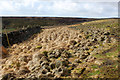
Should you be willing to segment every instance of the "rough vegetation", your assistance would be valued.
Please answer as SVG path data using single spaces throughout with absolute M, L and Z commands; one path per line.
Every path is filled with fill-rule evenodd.
M 34 27 L 39 26 L 44 28 L 55 27 L 61 25 L 67 25 L 74 24 L 82 22 L 89 21 L 97 20 L 98 19 L 90 18 L 70 18 L 56 17 L 2 17 L 2 22 L 3 28 L 2 26 L 3 30 L 2 32 L 6 32 L 4 31 L 10 32 L 14 31 L 19 30 L 22 28 L 25 29 L 23 28 L 30 27 Z
M 106 22 L 106 24 L 104 24 L 100 22 L 102 21 L 94 22 L 90 22 L 95 24 L 93 25 L 88 26 L 89 22 L 83 26 L 80 26 L 84 24 L 80 24 L 65 26 L 63 26 L 55 28 L 48 29 L 44 29 L 43 32 L 32 36 L 29 40 L 22 42 L 24 43 L 15 44 L 7 49 L 9 52 L 9 57 L 2 59 L 1 60 L 2 63 L 0 71 L 0 75 L 1 75 L 3 80 L 7 80 L 9 78 L 16 78 L 14 77 L 21 78 L 33 78 L 31 79 L 48 78 L 118 78 L 118 64 L 120 63 L 118 60 L 119 55 L 118 40 L 118 35 L 115 33 L 113 33 L 116 28 L 118 27 L 117 25 L 113 26 L 111 26 L 112 25 L 116 24 L 116 22 L 114 22 L 110 25 L 110 27 L 107 25 L 106 27 L 107 22 L 108 21 L 110 20 L 104 21 L 102 22 Z M 101 26 L 105 26 L 105 27 L 97 27 L 99 23 Z M 114 19 L 109 21 L 117 21 Z

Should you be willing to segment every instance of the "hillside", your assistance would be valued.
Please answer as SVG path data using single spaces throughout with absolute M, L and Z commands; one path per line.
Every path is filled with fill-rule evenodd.
M 9 32 L 16 30 L 20 30 L 22 28 L 31 27 L 40 26 L 38 27 L 42 27 L 45 28 L 43 27 L 47 28 L 45 27 L 49 28 L 54 26 L 55 27 L 61 25 L 67 25 L 79 23 L 87 21 L 91 21 L 96 20 L 98 19 L 88 18 L 69 18 L 65 17 L 67 18 L 63 17 L 2 17 L 3 31 L 4 32 L 5 32 L 4 29 L 6 29 L 8 33 Z
M 8 78 L 14 78 L 37 79 L 46 78 L 46 77 L 50 79 L 61 78 L 115 78 L 115 80 L 119 77 L 118 68 L 119 63 L 120 63 L 118 59 L 119 55 L 119 47 L 118 43 L 119 37 L 117 31 L 119 31 L 118 24 L 118 20 L 116 19 L 104 19 L 106 20 L 101 20 L 86 22 L 71 25 L 67 25 L 46 29 L 42 29 L 42 32 L 36 34 L 27 40 L 22 42 L 22 43 L 15 44 L 10 47 L 7 48 L 9 54 L 3 56 L 7 56 L 2 59 L 0 59 L 1 63 L 0 75 L 2 78 L 2 80 L 8 80 Z

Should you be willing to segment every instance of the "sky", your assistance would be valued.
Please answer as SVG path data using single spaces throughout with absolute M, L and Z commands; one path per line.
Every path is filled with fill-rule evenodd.
M 77 17 L 94 18 L 103 18 L 118 17 L 118 0 L 109 0 L 109 2 L 106 0 L 106 2 L 105 2 L 102 0 L 95 0 L 97 1 L 89 0 L 0 0 L 0 16 L 30 16 L 47 17 Z

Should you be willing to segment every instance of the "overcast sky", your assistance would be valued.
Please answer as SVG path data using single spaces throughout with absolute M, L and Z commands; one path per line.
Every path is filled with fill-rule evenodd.
M 88 18 L 93 17 L 99 18 L 102 17 L 108 17 L 106 18 L 113 17 L 118 17 L 118 0 L 109 0 L 109 2 L 104 2 L 101 0 L 96 1 L 96 2 L 91 0 L 87 0 L 83 2 L 83 0 L 81 1 L 82 0 L 77 1 L 79 0 L 0 0 L 0 16 L 6 16 L 10 15 L 15 16 L 42 16 L 47 17 L 45 16 L 54 17 L 90 17 Z

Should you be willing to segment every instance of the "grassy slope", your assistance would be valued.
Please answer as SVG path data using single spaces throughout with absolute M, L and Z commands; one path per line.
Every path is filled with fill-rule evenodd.
M 3 25 L 7 30 L 9 32 L 16 30 L 18 30 L 24 27 L 24 28 L 28 27 L 41 26 L 39 27 L 44 26 L 52 26 L 61 25 L 65 25 L 74 24 L 80 22 L 87 21 L 96 20 L 94 19 L 80 18 L 62 18 L 48 17 L 43 18 L 45 17 L 40 17 L 28 18 L 30 17 L 22 18 L 17 18 L 19 17 L 15 18 L 14 17 L 12 18 L 9 17 L 5 18 L 3 17 L 2 19 Z M 3 31 L 4 33 L 4 30 Z
M 93 29 L 93 27 L 98 28 L 102 28 L 103 30 L 107 30 L 111 32 L 111 34 L 113 34 L 117 35 L 116 38 L 119 39 L 118 37 L 120 34 L 120 30 L 119 26 L 118 22 L 119 24 L 119 19 L 107 19 L 103 20 L 99 20 L 87 22 L 85 22 L 78 24 L 70 26 L 70 28 L 77 29 L 77 30 L 81 29 L 86 30 L 89 28 L 86 28 L 92 26 Z
M 82 74 L 82 78 L 83 77 L 89 78 L 87 77 L 97 78 L 99 76 L 101 78 L 105 78 L 103 77 L 108 78 L 117 78 L 118 76 L 118 64 L 119 64 L 118 60 L 118 56 L 117 56 L 120 50 L 119 45 L 120 47 L 120 45 L 117 44 L 113 46 L 112 45 L 111 49 L 103 53 L 99 54 L 93 54 L 92 56 L 96 57 L 98 61 L 99 60 L 102 60 L 103 63 L 107 63 L 103 65 L 99 65 L 92 63 L 89 65 L 90 69 L 91 70 L 87 70 Z M 92 26 L 98 28 L 103 28 L 103 29 L 111 31 L 111 33 L 113 33 L 118 36 L 119 35 L 118 31 L 119 33 L 118 23 L 118 19 L 108 19 L 106 20 L 98 20 L 89 22 L 85 22 L 80 24 L 75 24 L 77 25 L 70 26 L 70 28 L 76 29 L 78 30 L 82 28 L 83 30 L 87 30 L 87 28 L 85 27 Z M 112 65 L 109 65 L 110 64 Z

